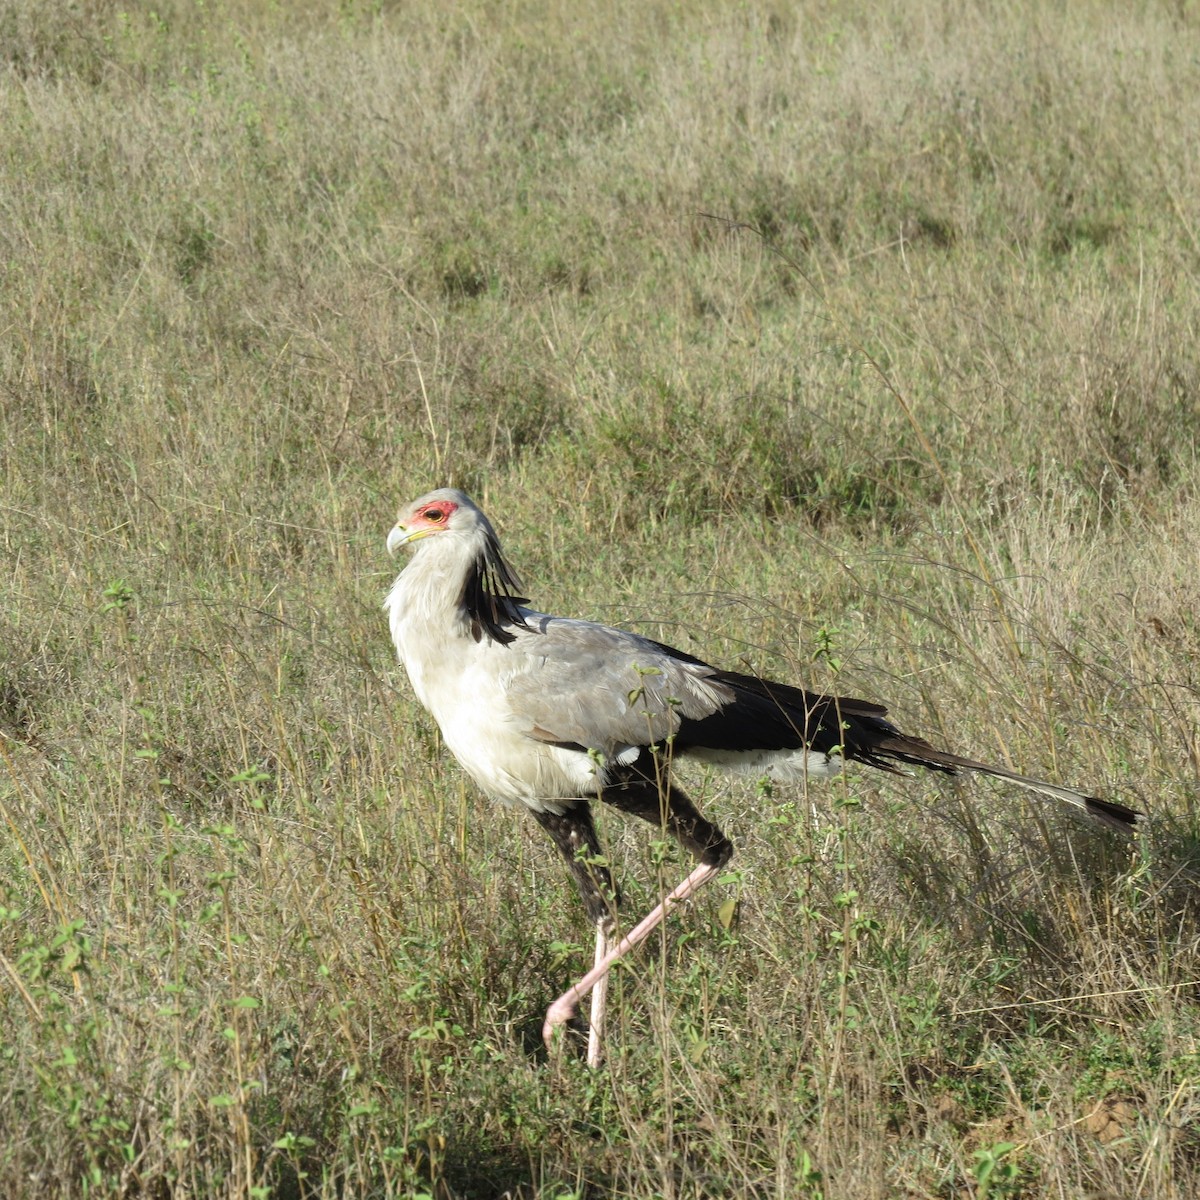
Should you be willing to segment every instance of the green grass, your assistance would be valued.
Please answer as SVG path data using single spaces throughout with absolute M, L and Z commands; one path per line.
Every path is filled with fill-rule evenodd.
M 1194 196 L 1200 88 L 1194 5 L 711 4 L 503 5 L 193 3 L 44 5 L 17 0 L 0 8 L 0 402 L 4 436 L 0 533 L 9 584 L 0 607 L 0 1194 L 31 1197 L 844 1198 L 1111 1196 L 1188 1200 L 1200 1190 L 1199 838 L 1200 212 Z M 396 663 L 379 604 L 395 570 L 382 545 L 398 504 L 445 482 L 468 488 L 487 507 L 539 606 L 630 625 L 712 659 L 887 701 L 901 724 L 949 747 L 1096 790 L 1154 815 L 1132 849 L 1003 786 L 855 773 L 825 790 L 757 790 L 692 770 L 684 782 L 738 845 L 732 873 L 619 973 L 608 1064 L 598 1073 L 540 1050 L 541 1011 L 589 957 L 590 933 L 563 868 L 533 822 L 483 801 L 446 755 Z M 686 869 L 678 853 L 601 814 L 631 914 Z

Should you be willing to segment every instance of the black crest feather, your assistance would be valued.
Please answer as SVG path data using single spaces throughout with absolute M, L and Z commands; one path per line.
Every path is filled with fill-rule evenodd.
M 522 586 L 514 571 L 504 558 L 496 538 L 489 531 L 484 549 L 480 552 L 466 578 L 461 603 L 469 617 L 473 638 L 478 642 L 485 636 L 501 644 L 507 644 L 515 640 L 510 626 L 526 626 L 519 607 L 529 601 L 519 594 Z

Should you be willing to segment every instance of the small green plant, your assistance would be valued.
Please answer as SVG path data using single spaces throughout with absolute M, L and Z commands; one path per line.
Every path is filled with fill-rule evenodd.
M 833 627 L 823 626 L 817 630 L 814 635 L 815 649 L 813 655 L 813 661 L 817 663 L 825 663 L 835 677 L 841 671 L 842 661 L 836 649 L 839 641 L 839 631 Z
M 976 1182 L 976 1200 L 988 1200 L 1016 1194 L 1020 1166 L 1009 1157 L 1016 1148 L 1015 1143 L 999 1142 L 974 1151 L 974 1163 L 971 1172 Z
M 807 1149 L 800 1151 L 799 1158 L 796 1167 L 796 1185 L 800 1190 L 800 1194 L 810 1200 L 824 1200 L 824 1192 L 821 1187 L 823 1176 L 821 1171 L 816 1168 Z
M 102 594 L 104 601 L 101 607 L 101 612 L 105 613 L 115 610 L 123 613 L 135 600 L 136 596 L 130 585 L 124 580 L 116 580 L 104 588 Z

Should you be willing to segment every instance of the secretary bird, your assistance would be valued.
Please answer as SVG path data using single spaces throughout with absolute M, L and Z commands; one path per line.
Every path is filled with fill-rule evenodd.
M 1141 815 L 1123 805 L 943 751 L 896 728 L 878 703 L 817 693 L 717 667 L 649 638 L 589 621 L 550 616 L 529 608 L 487 517 L 464 492 L 447 488 L 430 492 L 403 508 L 386 541 L 389 553 L 408 546 L 414 555 L 396 579 L 385 602 L 394 643 L 420 702 L 434 717 L 451 752 L 486 795 L 511 805 L 524 805 L 549 834 L 568 864 L 596 932 L 594 967 L 549 1006 L 542 1031 L 547 1044 L 593 988 L 587 1062 L 594 1067 L 600 1060 L 607 974 L 614 963 L 647 937 L 671 908 L 715 876 L 732 855 L 733 845 L 668 778 L 671 758 L 685 756 L 735 771 L 785 782 L 835 775 L 847 759 L 898 774 L 902 764 L 952 774 L 965 771 L 987 774 L 1065 802 L 1103 825 L 1128 834 Z M 665 829 L 698 861 L 691 874 L 623 938 L 611 944 L 615 895 L 589 807 L 594 798 Z

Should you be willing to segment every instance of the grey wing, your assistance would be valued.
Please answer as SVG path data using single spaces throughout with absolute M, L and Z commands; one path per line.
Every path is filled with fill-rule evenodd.
M 514 654 L 513 670 L 504 683 L 512 714 L 527 735 L 543 741 L 597 750 L 618 759 L 637 747 L 661 743 L 678 731 L 682 719 L 697 720 L 713 715 L 733 699 L 733 691 L 718 679 L 715 669 L 699 661 L 673 654 L 668 648 L 631 633 L 580 620 L 553 618 L 531 612 L 508 652 Z

